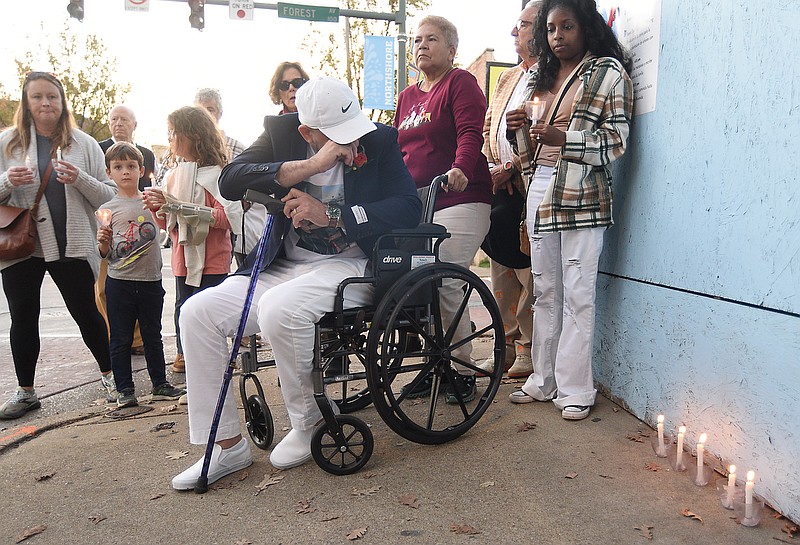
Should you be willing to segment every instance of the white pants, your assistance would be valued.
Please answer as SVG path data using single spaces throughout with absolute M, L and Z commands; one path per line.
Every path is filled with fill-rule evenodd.
M 364 276 L 368 259 L 331 258 L 308 264 L 276 260 L 259 278 L 244 333 L 246 337 L 260 331 L 271 344 L 281 384 L 281 390 L 292 427 L 299 430 L 309 430 L 322 418 L 314 398 L 311 377 L 314 342 L 314 324 L 327 312 L 332 311 L 337 287 L 344 278 Z M 184 304 L 180 318 L 182 341 L 186 363 L 190 442 L 204 445 L 207 441 L 224 371 L 230 356 L 227 339 L 235 335 L 243 310 L 249 279 L 245 276 L 231 276 L 219 285 L 196 294 Z M 232 438 L 241 433 L 234 388 L 229 386 L 217 433 L 217 440 Z M 346 292 L 345 307 L 367 305 L 373 300 L 371 285 L 351 285 Z
M 593 406 L 596 395 L 592 372 L 592 353 L 595 318 L 596 280 L 605 227 L 548 233 L 534 233 L 532 222 L 550 179 L 552 168 L 538 167 L 530 187 L 527 201 L 534 293 L 532 356 L 534 372 L 530 375 L 522 389 L 527 394 L 540 401 L 552 399 L 559 410 L 569 405 Z
M 442 243 L 439 250 L 440 261 L 454 263 L 469 269 L 476 253 L 488 232 L 490 224 L 490 205 L 485 203 L 466 203 L 457 205 L 438 211 L 434 215 L 433 222 L 445 226 L 451 237 Z M 440 301 L 444 328 L 449 326 L 464 296 L 463 282 L 452 280 L 445 280 L 440 291 Z M 453 340 L 458 341 L 472 334 L 468 311 L 459 322 Z M 472 348 L 471 343 L 467 343 L 453 352 L 453 356 L 464 361 L 470 361 Z M 456 364 L 456 370 L 465 370 L 463 366 Z M 470 369 L 464 374 L 475 374 Z

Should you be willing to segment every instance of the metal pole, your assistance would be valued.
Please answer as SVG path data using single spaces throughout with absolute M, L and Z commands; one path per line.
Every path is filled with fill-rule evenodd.
M 396 22 L 398 31 L 398 71 L 397 80 L 398 94 L 407 87 L 407 61 L 406 44 L 407 40 L 406 29 L 406 0 L 399 0 L 399 8 L 397 14 Z

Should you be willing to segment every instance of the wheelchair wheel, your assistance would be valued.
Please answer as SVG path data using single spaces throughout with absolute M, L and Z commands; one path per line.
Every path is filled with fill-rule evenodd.
M 342 431 L 337 444 L 337 432 L 329 429 L 328 425 L 324 422 L 317 427 L 312 438 L 311 447 L 312 455 L 318 466 L 327 472 L 336 475 L 346 475 L 354 473 L 364 466 L 372 455 L 374 444 L 372 432 L 365 422 L 356 417 L 348 415 L 336 415 L 336 421 Z
M 389 289 L 376 309 L 368 339 L 367 351 L 371 359 L 367 368 L 368 383 L 376 409 L 389 427 L 405 438 L 422 444 L 441 444 L 462 435 L 477 422 L 490 405 L 499 387 L 504 368 L 505 338 L 502 320 L 493 295 L 484 282 L 472 272 L 458 265 L 447 263 L 435 263 L 419 267 L 405 274 Z M 443 396 L 446 381 L 453 382 L 457 373 L 451 364 L 457 364 L 469 372 L 482 373 L 470 356 L 464 356 L 462 346 L 472 344 L 473 355 L 478 351 L 494 360 L 494 368 L 488 376 L 477 378 L 475 398 L 470 400 L 462 396 Z M 463 292 L 452 321 L 448 324 L 443 317 L 438 294 L 443 282 L 462 284 Z M 423 344 L 420 350 L 406 351 L 394 341 L 402 332 L 418 335 Z M 455 339 L 455 323 L 471 319 L 477 325 L 464 339 Z M 429 393 L 424 395 L 429 383 Z
M 269 448 L 273 440 L 274 434 L 274 426 L 272 416 L 267 404 L 263 397 L 253 394 L 247 398 L 245 406 L 245 412 L 246 426 L 249 434 L 255 445 L 262 450 Z

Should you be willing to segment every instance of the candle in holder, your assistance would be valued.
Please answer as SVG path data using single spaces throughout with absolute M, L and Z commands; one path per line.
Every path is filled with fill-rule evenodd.
M 745 495 L 745 519 L 751 519 L 753 514 L 753 492 L 755 473 L 753 470 L 748 471 L 746 476 Z
M 60 147 L 57 147 L 56 152 L 56 160 L 60 162 L 61 160 L 62 162 L 62 151 Z
M 732 508 L 735 489 L 736 473 L 736 465 L 730 465 L 729 470 L 726 501 L 728 508 Z
M 682 457 L 683 449 L 684 437 L 686 430 L 686 426 L 680 426 L 678 432 L 677 443 L 676 466 L 679 467 L 682 465 Z
M 699 438 L 697 445 L 697 465 L 698 479 L 703 473 L 704 444 L 707 439 L 707 433 L 702 433 Z
M 108 227 L 111 221 L 112 211 L 109 209 L 98 209 L 95 214 L 102 227 Z

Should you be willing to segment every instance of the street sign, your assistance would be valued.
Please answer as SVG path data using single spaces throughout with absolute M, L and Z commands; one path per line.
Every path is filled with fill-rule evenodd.
M 229 18 L 236 20 L 253 20 L 254 4 L 254 0 L 229 0 Z
M 339 7 L 329 7 L 283 3 L 278 2 L 278 17 L 312 21 L 331 22 L 338 22 L 339 18 Z

